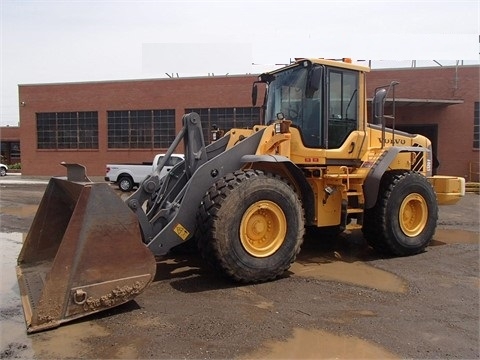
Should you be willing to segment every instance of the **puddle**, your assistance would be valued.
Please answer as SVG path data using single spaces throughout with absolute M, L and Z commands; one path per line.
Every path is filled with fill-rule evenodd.
M 1 263 L 0 267 L 1 271 L 0 280 L 0 314 L 1 318 L 0 335 L 0 349 L 2 358 L 19 358 L 17 357 L 30 358 L 33 356 L 32 341 L 27 337 L 24 319 L 17 282 L 15 268 L 18 255 L 25 235 L 21 233 L 0 233 L 0 245 L 2 250 Z
M 359 338 L 350 336 L 338 336 L 322 330 L 308 330 L 296 328 L 294 330 L 293 337 L 284 341 L 270 342 L 265 344 L 262 349 L 249 354 L 244 358 L 251 359 L 255 358 L 270 359 L 398 359 L 400 358 L 379 346 L 368 342 Z
M 345 262 L 340 260 L 327 262 L 323 259 L 312 259 L 308 262 L 295 262 L 289 269 L 294 275 L 328 281 L 335 281 L 388 292 L 401 293 L 405 293 L 408 287 L 407 282 L 403 279 L 393 274 L 366 264 L 361 262 Z
M 24 205 L 20 207 L 2 207 L 1 212 L 2 213 L 6 215 L 16 216 L 21 217 L 28 217 L 33 216 L 37 213 L 38 205 Z
M 480 244 L 480 235 L 478 232 L 474 232 L 463 230 L 447 229 L 449 230 L 443 229 L 438 229 L 438 227 L 433 238 L 431 245 L 436 246 L 436 245 L 453 244 Z

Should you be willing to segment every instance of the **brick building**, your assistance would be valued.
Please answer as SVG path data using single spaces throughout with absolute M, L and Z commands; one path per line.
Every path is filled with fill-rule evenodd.
M 154 154 L 165 150 L 181 127 L 181 121 L 183 113 L 194 110 L 200 113 L 206 139 L 210 137 L 209 130 L 214 123 L 221 128 L 251 126 L 260 120 L 260 109 L 251 105 L 251 84 L 257 77 L 253 75 L 225 76 L 74 83 L 19 85 L 22 162 L 22 173 L 26 175 L 65 175 L 65 170 L 58 164 L 63 161 L 81 163 L 87 166 L 88 174 L 94 176 L 104 176 L 105 164 L 113 162 L 143 162 L 151 160 Z M 434 150 L 440 162 L 438 173 L 450 175 L 466 176 L 467 180 L 478 181 L 478 175 L 474 178 L 470 177 L 470 165 L 478 164 L 479 134 L 479 65 L 450 67 L 391 69 L 374 70 L 367 75 L 368 94 L 372 94 L 375 87 L 387 84 L 396 79 L 401 83 L 396 88 L 396 129 L 427 135 L 432 141 Z

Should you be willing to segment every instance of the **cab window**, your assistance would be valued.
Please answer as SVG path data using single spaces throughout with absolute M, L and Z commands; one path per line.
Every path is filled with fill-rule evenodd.
M 358 119 L 358 73 L 347 70 L 329 69 L 327 83 L 327 124 L 327 148 L 332 149 L 340 147 L 351 132 L 357 129 Z

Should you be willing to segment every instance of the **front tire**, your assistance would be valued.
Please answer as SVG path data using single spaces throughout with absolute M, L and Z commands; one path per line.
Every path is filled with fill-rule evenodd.
M 366 210 L 363 232 L 367 241 L 375 250 L 389 255 L 402 256 L 414 255 L 423 251 L 429 244 L 435 232 L 438 215 L 438 207 L 434 190 L 432 186 L 424 176 L 415 172 L 399 170 L 385 173 L 382 179 L 377 202 L 373 209 Z
M 279 177 L 259 171 L 250 170 L 237 172 L 228 175 L 216 183 L 209 189 L 202 202 L 199 213 L 199 246 L 202 257 L 233 280 L 246 283 L 272 280 L 284 273 L 295 259 L 303 242 L 304 228 L 304 212 L 301 202 L 292 188 Z

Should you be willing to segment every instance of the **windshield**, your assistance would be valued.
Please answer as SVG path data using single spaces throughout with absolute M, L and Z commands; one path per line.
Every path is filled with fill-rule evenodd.
M 297 66 L 282 72 L 274 74 L 274 80 L 269 82 L 265 118 L 267 124 L 281 118 L 282 113 L 285 119 L 292 121 L 292 125 L 298 127 L 301 131 L 303 142 L 308 146 L 316 147 L 320 146 L 321 132 L 320 112 L 321 108 L 321 93 L 320 78 L 317 79 L 318 83 L 315 87 L 308 86 L 310 67 Z M 305 92 L 309 89 L 308 93 Z
M 267 122 L 273 121 L 277 119 L 277 115 L 281 113 L 287 120 L 292 120 L 296 125 L 302 113 L 302 100 L 304 96 L 304 92 L 306 87 L 307 75 L 307 69 L 302 67 L 296 67 L 286 71 L 276 74 L 274 80 L 268 84 L 268 90 L 267 108 L 266 119 Z

